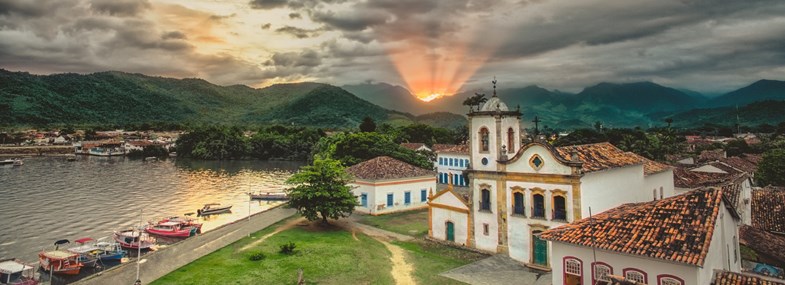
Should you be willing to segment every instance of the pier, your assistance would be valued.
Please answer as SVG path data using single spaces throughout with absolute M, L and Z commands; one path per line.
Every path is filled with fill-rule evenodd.
M 143 255 L 141 259 L 146 260 L 141 266 L 140 277 L 142 284 L 147 284 L 193 261 L 230 244 L 252 233 L 263 229 L 295 214 L 296 210 L 285 207 L 282 205 L 251 216 L 250 221 L 246 219 L 239 220 L 177 243 L 165 248 Z M 136 260 L 132 258 L 131 262 L 120 265 L 78 281 L 71 284 L 88 285 L 119 284 L 133 284 L 136 280 Z

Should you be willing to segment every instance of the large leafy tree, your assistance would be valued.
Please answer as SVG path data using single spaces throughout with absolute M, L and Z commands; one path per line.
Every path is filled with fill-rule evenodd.
M 464 100 L 462 104 L 469 107 L 471 112 L 475 106 L 479 112 L 480 105 L 488 100 L 489 99 L 485 98 L 485 94 L 483 94 L 475 93 L 475 95 L 467 98 Z
M 380 156 L 389 156 L 416 166 L 427 169 L 432 169 L 434 164 L 425 157 L 418 155 L 416 152 L 401 146 L 392 140 L 389 136 L 373 132 L 367 133 L 343 133 L 323 138 L 314 146 L 313 153 L 314 160 L 327 158 L 334 159 L 341 161 L 344 166 L 349 166 Z
M 340 161 L 329 159 L 316 159 L 311 166 L 303 166 L 300 170 L 285 182 L 295 186 L 288 190 L 289 199 L 288 206 L 294 208 L 310 221 L 320 220 L 324 223 L 328 223 L 328 219 L 337 219 L 341 217 L 348 217 L 352 212 L 357 204 L 356 197 L 352 194 L 351 189 L 347 184 L 351 181 L 351 177 L 347 174 Z
M 764 153 L 763 158 L 758 167 L 756 178 L 760 185 L 764 185 L 785 186 L 785 149 L 774 149 Z
M 363 120 L 361 124 L 359 126 L 360 131 L 363 132 L 374 132 L 376 129 L 376 125 L 374 121 L 371 117 L 366 116 Z

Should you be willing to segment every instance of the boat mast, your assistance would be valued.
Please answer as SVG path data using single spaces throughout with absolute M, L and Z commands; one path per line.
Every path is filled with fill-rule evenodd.
M 140 219 L 139 228 L 137 228 L 138 233 L 137 246 L 137 266 L 136 279 L 135 284 L 139 284 L 141 285 L 140 275 L 140 271 L 141 245 L 141 229 L 143 220 L 142 215 L 142 211 L 140 208 Z

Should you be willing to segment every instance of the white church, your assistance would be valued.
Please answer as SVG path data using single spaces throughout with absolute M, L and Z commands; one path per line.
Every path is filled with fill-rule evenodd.
M 468 114 L 470 125 L 469 167 L 465 170 L 469 181 L 470 195 L 466 198 L 449 187 L 429 196 L 429 236 L 434 239 L 447 241 L 488 252 L 505 254 L 531 267 L 550 271 L 555 261 L 550 260 L 552 250 L 549 242 L 538 237 L 541 232 L 588 217 L 590 209 L 595 214 L 626 203 L 658 200 L 675 195 L 672 168 L 631 153 L 623 151 L 608 143 L 602 143 L 555 148 L 546 143 L 537 141 L 525 144 L 522 140 L 519 110 L 511 110 L 496 95 L 494 80 L 494 94 L 481 108 Z

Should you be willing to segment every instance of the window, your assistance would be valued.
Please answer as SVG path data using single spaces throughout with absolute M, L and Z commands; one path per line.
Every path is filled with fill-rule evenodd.
M 367 193 L 362 193 L 360 199 L 361 197 L 361 207 L 366 208 L 367 208 Z
M 484 225 L 483 223 L 483 234 L 486 236 L 490 235 L 489 234 L 489 224 L 485 223 Z
M 453 158 L 449 158 L 449 166 L 454 166 L 454 160 Z
M 545 218 L 545 213 L 544 196 L 541 194 L 534 194 L 533 197 L 533 202 L 532 217 L 539 218 Z
M 656 189 L 657 188 L 653 189 L 653 200 L 655 200 L 656 202 L 657 198 L 657 193 Z
M 489 151 L 489 133 L 488 129 L 484 127 L 480 129 L 480 138 L 481 146 L 480 151 L 485 151 L 485 152 Z
M 737 238 L 736 236 L 733 237 L 734 253 L 734 263 L 737 263 L 739 258 L 738 253 L 739 252 Z
M 625 278 L 630 281 L 640 282 L 638 283 L 646 284 L 647 280 L 646 273 L 645 273 L 640 270 L 631 268 L 628 268 L 623 270 L 624 274 L 624 278 Z
M 443 158 L 441 157 L 439 157 L 438 162 L 439 165 L 444 165 L 443 160 Z
M 602 285 L 609 285 L 611 280 L 608 276 L 612 274 L 612 269 L 608 264 L 598 262 L 594 264 L 593 284 Z
M 564 285 L 577 285 L 581 284 L 583 280 L 582 269 L 582 263 L 579 259 L 571 257 L 564 257 L 564 275 L 563 279 L 564 281 Z
M 513 195 L 513 214 L 522 215 L 524 215 L 525 211 L 524 202 L 524 196 L 522 192 L 514 192 Z
M 670 275 L 659 275 L 657 279 L 658 279 L 658 284 L 661 285 L 684 285 L 684 284 L 683 280 L 677 277 Z
M 458 166 L 460 167 L 464 167 L 464 161 L 465 160 L 462 159 L 458 160 L 459 164 Z
M 514 153 L 515 143 L 515 131 L 512 129 L 514 128 L 509 128 L 508 131 L 508 143 L 507 145 L 508 149 L 508 153 Z
M 386 202 L 387 207 L 391 207 L 393 206 L 393 202 L 394 198 L 393 193 L 388 193 L 387 196 L 387 204 Z
M 663 187 L 660 187 L 659 192 L 659 198 L 662 199 L 664 198 L 664 194 Z
M 490 191 L 486 189 L 482 189 L 481 192 L 480 210 L 483 211 L 490 211 Z
M 411 204 L 411 191 L 406 191 L 404 194 L 404 204 L 407 205 Z
M 427 199 L 427 191 L 426 189 L 422 189 L 421 192 L 421 202 L 425 202 Z
M 553 213 L 552 219 L 557 220 L 562 220 L 566 221 L 567 219 L 566 206 L 566 200 L 564 196 L 554 196 Z
M 469 167 L 469 160 L 467 159 L 463 160 L 465 161 L 465 167 Z

